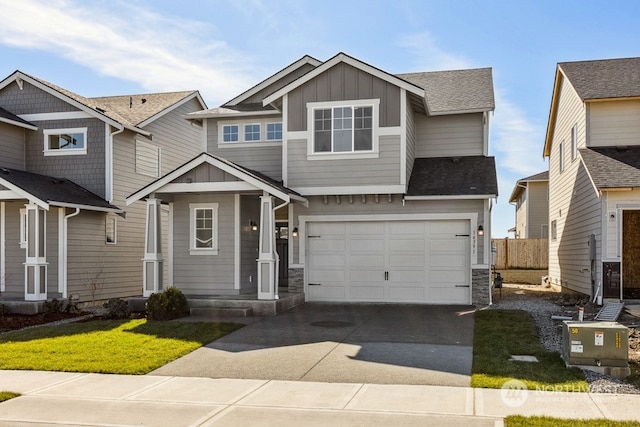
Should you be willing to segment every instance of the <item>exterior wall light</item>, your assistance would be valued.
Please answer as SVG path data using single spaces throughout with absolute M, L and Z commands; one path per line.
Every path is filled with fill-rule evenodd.
M 252 222 L 251 220 L 250 225 L 252 231 L 256 231 L 258 230 L 258 226 L 253 220 Z
M 292 232 L 292 236 L 294 237 L 298 237 L 298 229 L 299 228 L 295 227 Z
M 479 225 L 477 231 L 478 236 L 483 236 L 484 234 L 484 229 L 482 225 Z

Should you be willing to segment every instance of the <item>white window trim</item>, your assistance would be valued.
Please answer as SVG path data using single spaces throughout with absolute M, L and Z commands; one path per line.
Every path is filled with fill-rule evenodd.
M 379 158 L 379 109 L 380 99 L 362 99 L 360 100 L 313 102 L 307 103 L 307 127 L 309 136 L 307 139 L 307 160 L 329 160 L 350 159 Z M 340 152 L 324 152 L 318 153 L 314 152 L 314 110 L 341 107 L 347 106 L 355 107 L 368 106 L 373 107 L 372 116 L 372 150 L 364 151 Z
M 44 141 L 44 149 L 43 151 L 45 156 L 53 156 L 76 155 L 83 155 L 87 154 L 87 148 L 88 144 L 87 135 L 87 127 L 82 128 L 73 128 L 51 129 L 43 129 Z M 73 134 L 82 133 L 84 137 L 84 147 L 76 149 L 50 149 L 48 140 L 50 135 L 69 134 Z
M 575 161 L 577 157 L 577 147 L 578 143 L 577 138 L 577 124 L 576 124 L 572 127 L 571 132 L 571 155 L 572 161 Z
M 236 122 L 221 122 L 218 127 L 219 131 L 219 144 L 225 145 L 230 144 L 237 144 L 241 142 L 242 138 L 241 129 L 243 129 L 243 126 Z M 224 127 L 230 127 L 233 126 L 238 126 L 238 141 L 224 141 Z
M 281 132 L 284 136 L 284 126 L 282 121 L 276 121 L 274 122 L 266 122 L 264 127 L 265 131 L 264 130 L 265 134 L 264 140 L 268 142 L 277 142 L 282 141 L 282 138 L 278 139 L 269 139 L 268 134 L 268 126 L 271 125 L 275 125 L 280 124 L 282 128 Z
M 565 141 L 560 142 L 559 151 L 559 170 L 561 174 L 564 171 L 565 167 Z
M 136 153 L 134 154 L 135 158 L 136 173 L 142 175 L 158 178 L 161 176 L 162 166 L 161 160 L 162 158 L 162 151 L 161 147 L 156 146 L 146 141 L 141 140 L 137 138 L 135 142 L 136 144 Z M 156 174 L 152 174 L 143 172 L 138 170 L 137 163 L 137 144 L 145 145 L 156 150 L 158 155 L 157 172 Z
M 264 135 L 263 134 L 263 128 L 262 123 L 257 122 L 259 123 L 243 123 L 242 128 L 242 137 L 241 139 L 239 134 L 239 140 L 246 143 L 257 143 L 266 140 L 266 136 Z M 257 140 L 247 140 L 246 137 L 247 132 L 246 131 L 246 127 L 248 126 L 258 126 L 259 128 L 259 139 Z
M 105 244 L 110 245 L 115 245 L 117 244 L 118 236 L 118 222 L 116 217 L 108 216 L 107 216 L 105 220 Z M 113 241 L 109 241 L 107 235 L 108 237 L 108 233 L 107 228 L 110 221 L 114 222 L 113 223 Z
M 189 249 L 190 255 L 218 255 L 218 213 L 219 203 L 191 203 L 189 206 Z M 195 248 L 195 213 L 197 209 L 213 209 L 213 237 L 212 248 Z
M 20 226 L 19 247 L 26 250 L 27 246 L 27 235 L 26 237 L 27 229 L 27 223 L 26 219 L 27 215 L 27 211 L 26 208 L 22 208 L 19 210 L 20 220 Z

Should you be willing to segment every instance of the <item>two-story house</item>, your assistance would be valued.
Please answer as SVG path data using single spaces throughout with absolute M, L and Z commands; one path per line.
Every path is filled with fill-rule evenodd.
M 640 297 L 640 58 L 630 58 L 559 63 L 557 67 L 543 156 L 549 157 L 549 216 L 550 226 L 549 275 L 552 282 L 589 295 L 617 299 Z
M 197 91 L 86 98 L 17 70 L 0 83 L 0 294 L 5 304 L 19 305 L 19 301 L 33 301 L 37 303 L 23 305 L 26 311 L 41 309 L 43 301 L 53 298 L 73 298 L 81 302 L 140 295 L 142 279 L 140 257 L 145 241 L 145 203 L 140 203 L 125 207 L 125 196 L 175 168 L 202 150 L 202 127 L 186 120 L 181 116 L 207 108 Z
M 524 178 L 518 180 L 515 185 L 509 200 L 511 204 L 515 205 L 515 227 L 509 231 L 514 231 L 516 239 L 548 239 L 548 215 L 549 211 L 548 196 L 548 170 L 540 173 Z
M 205 152 L 126 199 L 128 204 L 146 199 L 148 208 L 145 287 L 152 293 L 160 282 L 156 274 L 168 263 L 169 281 L 189 296 L 257 294 L 258 299 L 278 298 L 278 286 L 285 275 L 289 291 L 303 291 L 307 301 L 442 303 L 453 304 L 487 303 L 489 299 L 489 238 L 491 231 L 491 205 L 497 194 L 495 162 L 488 154 L 489 116 L 494 107 L 492 76 L 489 68 L 393 75 L 340 52 L 325 62 L 305 56 L 220 107 L 189 114 L 188 120 L 203 123 Z M 169 203 L 169 253 L 159 252 L 157 214 L 162 203 Z

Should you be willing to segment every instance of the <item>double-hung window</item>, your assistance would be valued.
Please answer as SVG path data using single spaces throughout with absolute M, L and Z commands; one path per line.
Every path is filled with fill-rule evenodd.
M 565 168 L 565 141 L 560 142 L 559 151 L 559 170 L 562 174 Z
M 46 129 L 43 131 L 44 137 L 44 156 L 69 155 L 87 154 L 87 128 L 70 128 L 68 129 Z
M 577 157 L 577 124 L 572 127 L 571 132 L 571 157 L 572 161 L 576 159 Z
M 218 203 L 203 204 L 199 203 L 197 204 L 190 204 L 190 255 L 217 255 L 218 251 Z
M 333 103 L 327 102 L 309 104 L 310 111 L 309 118 L 312 136 L 309 154 L 326 154 L 373 153 L 377 151 L 376 136 L 377 119 L 376 121 L 378 100 L 365 100 L 360 101 Z

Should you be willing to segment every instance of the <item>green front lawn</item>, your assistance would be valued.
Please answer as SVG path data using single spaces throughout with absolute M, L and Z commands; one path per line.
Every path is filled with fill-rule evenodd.
M 515 379 L 523 382 L 528 389 L 548 391 L 588 391 L 588 385 L 581 371 L 577 368 L 568 369 L 558 353 L 546 351 L 540 342 L 533 319 L 527 312 L 518 310 L 484 310 L 475 313 L 473 361 L 471 386 L 482 388 L 501 388 L 507 381 Z M 511 355 L 532 355 L 538 359 L 538 363 L 510 361 Z
M 8 333 L 0 335 L 0 369 L 35 370 L 127 374 L 145 374 L 196 349 L 244 326 L 240 324 L 228 323 L 148 322 L 142 319 L 134 320 L 102 320 L 36 328 Z
M 548 417 L 535 417 L 513 416 L 509 416 L 504 419 L 504 427 L 591 427 L 638 427 L 640 423 L 633 421 L 618 421 L 603 419 L 563 419 Z
M 1 402 L 20 396 L 20 394 L 6 391 L 0 391 L 0 402 Z

